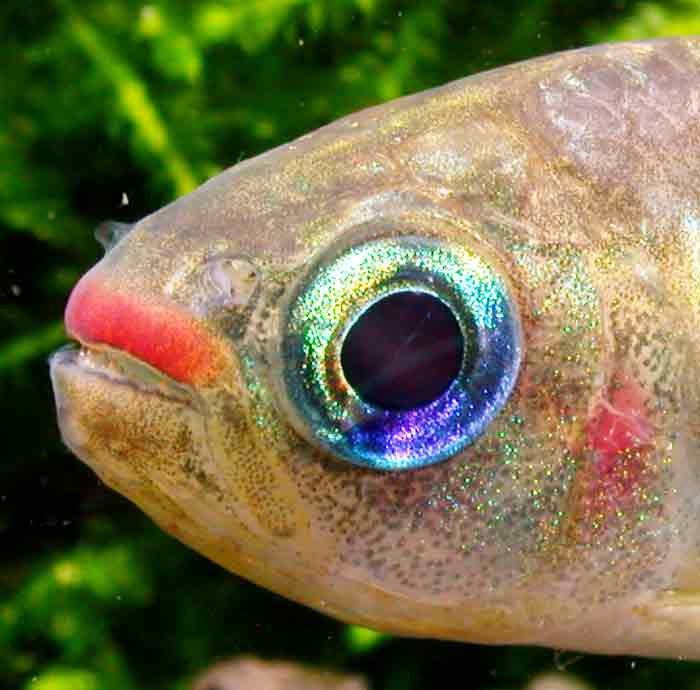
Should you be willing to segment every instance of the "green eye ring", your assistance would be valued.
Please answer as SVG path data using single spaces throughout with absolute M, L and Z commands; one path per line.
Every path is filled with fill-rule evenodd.
M 517 315 L 503 280 L 482 257 L 460 245 L 410 236 L 373 240 L 351 248 L 333 260 L 315 267 L 292 299 L 283 328 L 282 355 L 285 389 L 305 436 L 336 455 L 352 463 L 388 470 L 420 467 L 450 457 L 475 439 L 507 400 L 514 384 L 521 358 L 521 338 Z M 349 383 L 341 364 L 341 352 L 345 338 L 359 318 L 381 300 L 406 290 L 432 296 L 450 309 L 459 327 L 464 347 L 458 374 L 443 393 L 434 400 L 409 410 L 389 410 L 364 399 Z

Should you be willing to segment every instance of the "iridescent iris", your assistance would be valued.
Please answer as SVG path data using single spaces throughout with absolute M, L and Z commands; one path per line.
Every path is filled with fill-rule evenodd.
M 292 299 L 284 326 L 283 355 L 285 389 L 301 431 L 321 446 L 352 463 L 384 470 L 408 469 L 428 465 L 450 457 L 475 440 L 504 405 L 513 388 L 521 359 L 521 335 L 517 316 L 504 282 L 485 260 L 465 247 L 445 242 L 411 237 L 366 242 L 314 267 Z M 387 335 L 381 332 L 381 320 L 386 321 Z

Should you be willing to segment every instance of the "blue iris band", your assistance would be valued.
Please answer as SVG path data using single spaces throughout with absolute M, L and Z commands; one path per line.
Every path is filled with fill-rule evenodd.
M 518 317 L 503 280 L 481 257 L 459 245 L 413 237 L 371 241 L 353 248 L 328 263 L 315 267 L 291 303 L 283 343 L 286 389 L 306 436 L 334 454 L 350 462 L 380 470 L 402 470 L 425 466 L 451 457 L 478 438 L 507 401 L 515 383 L 521 359 L 521 337 Z M 464 342 L 464 355 L 461 370 L 442 395 L 427 404 L 408 410 L 385 410 L 365 401 L 348 385 L 339 362 L 343 339 L 357 318 L 378 300 L 401 290 L 421 291 L 432 295 L 448 306 L 458 321 Z

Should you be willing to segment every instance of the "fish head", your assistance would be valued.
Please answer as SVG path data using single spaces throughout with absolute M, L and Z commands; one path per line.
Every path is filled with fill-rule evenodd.
M 165 530 L 235 573 L 343 620 L 401 634 L 495 643 L 530 643 L 603 652 L 697 656 L 698 474 L 698 367 L 700 197 L 695 182 L 700 172 L 700 41 L 679 39 L 583 49 L 506 67 L 349 116 L 287 145 L 228 169 L 189 194 L 116 235 L 104 258 L 79 281 L 66 307 L 66 331 L 82 345 L 53 355 L 51 370 L 62 434 L 68 446 L 108 484 L 135 502 Z

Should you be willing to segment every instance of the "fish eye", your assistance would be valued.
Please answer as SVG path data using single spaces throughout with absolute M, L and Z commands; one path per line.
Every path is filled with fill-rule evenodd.
M 433 294 L 413 290 L 393 292 L 370 305 L 351 326 L 346 334 L 341 347 L 341 369 L 350 387 L 355 390 L 361 399 L 381 409 L 390 410 L 414 409 L 436 400 L 456 378 L 462 365 L 464 341 L 458 321 L 448 306 Z
M 294 426 L 309 440 L 350 463 L 381 470 L 398 470 L 422 467 L 449 458 L 477 439 L 506 403 L 514 387 L 521 360 L 521 331 L 517 312 L 505 282 L 487 260 L 466 247 L 444 241 L 406 236 L 366 241 L 312 267 L 295 292 L 284 315 L 282 344 L 283 388 Z

